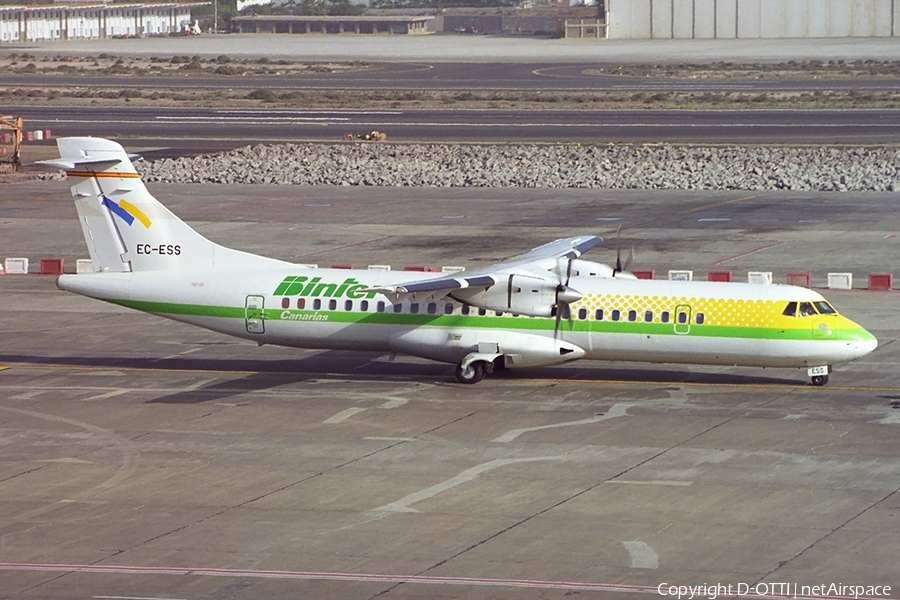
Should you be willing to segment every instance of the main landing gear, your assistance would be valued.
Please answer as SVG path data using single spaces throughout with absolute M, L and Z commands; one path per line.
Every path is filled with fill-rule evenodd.
M 808 369 L 808 374 L 811 379 L 811 384 L 814 386 L 823 386 L 827 384 L 829 379 L 828 375 L 831 370 L 830 365 L 814 367 Z
M 456 370 L 456 377 L 460 383 L 473 384 L 480 382 L 484 378 L 485 372 L 485 361 L 475 361 L 464 367 L 462 362 L 457 365 Z

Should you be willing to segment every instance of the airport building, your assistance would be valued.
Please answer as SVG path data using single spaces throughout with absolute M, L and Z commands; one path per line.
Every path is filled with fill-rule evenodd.
M 240 33 L 335 34 L 351 33 L 356 34 L 396 34 L 409 35 L 430 33 L 427 26 L 434 17 L 402 15 L 392 16 L 306 16 L 284 15 L 235 16 L 232 20 L 233 27 Z
M 893 37 L 900 35 L 900 0 L 606 0 L 608 37 L 612 39 L 719 39 Z
M 191 25 L 191 8 L 207 4 L 206 2 L 150 4 L 107 4 L 99 2 L 85 4 L 72 3 L 41 6 L 0 6 L 0 43 L 87 39 L 176 34 L 184 31 Z

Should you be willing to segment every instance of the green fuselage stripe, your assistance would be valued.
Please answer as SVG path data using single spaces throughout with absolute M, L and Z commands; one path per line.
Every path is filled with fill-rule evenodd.
M 110 299 L 106 301 L 128 308 L 165 315 L 211 317 L 243 320 L 248 317 L 248 310 L 255 311 L 254 317 L 269 321 L 284 321 L 302 323 L 320 322 L 350 324 L 370 324 L 413 327 L 428 326 L 459 328 L 480 328 L 552 332 L 555 326 L 555 319 L 549 318 L 465 315 L 437 315 L 384 312 L 378 313 L 277 309 L 248 309 L 236 307 Z M 619 321 L 574 320 L 561 319 L 560 329 L 567 332 L 604 334 L 687 335 L 701 337 L 788 340 L 814 340 L 812 327 L 776 328 L 691 324 L 687 334 L 676 333 L 674 323 L 654 323 Z M 862 328 L 841 330 L 838 335 L 825 339 L 830 340 L 868 339 L 872 336 Z

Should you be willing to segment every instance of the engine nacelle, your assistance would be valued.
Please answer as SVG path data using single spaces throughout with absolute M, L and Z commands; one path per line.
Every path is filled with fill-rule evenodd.
M 490 310 L 501 312 L 508 312 L 537 317 L 550 317 L 554 315 L 554 308 L 557 302 L 557 294 L 558 282 L 527 275 L 510 274 L 505 284 L 499 282 L 486 290 L 482 288 L 465 288 L 453 291 L 450 296 L 459 301 Z M 569 294 L 575 290 L 568 289 Z
M 627 271 L 621 271 L 614 274 L 614 268 L 608 264 L 578 259 L 572 260 L 572 276 L 577 277 L 614 278 L 625 279 L 637 279 L 634 275 Z
M 415 328 L 392 335 L 390 341 L 391 350 L 406 354 L 451 363 L 458 363 L 471 353 L 489 354 L 494 357 L 503 355 L 505 364 L 509 368 L 556 365 L 581 358 L 586 354 L 584 349 L 570 342 L 545 335 L 504 330 L 482 330 L 478 328 L 453 329 L 433 327 Z

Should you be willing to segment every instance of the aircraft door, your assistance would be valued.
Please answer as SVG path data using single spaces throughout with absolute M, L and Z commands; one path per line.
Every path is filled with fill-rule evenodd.
M 264 297 L 259 295 L 247 295 L 245 302 L 245 317 L 246 329 L 248 333 L 259 334 L 265 333 L 265 320 Z
M 675 307 L 674 316 L 674 330 L 676 334 L 688 334 L 690 330 L 691 325 L 692 309 L 690 305 L 686 304 L 680 304 Z

